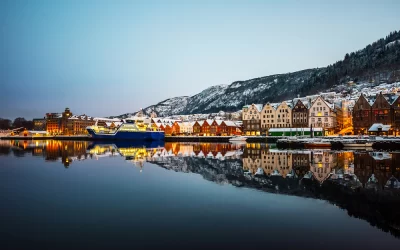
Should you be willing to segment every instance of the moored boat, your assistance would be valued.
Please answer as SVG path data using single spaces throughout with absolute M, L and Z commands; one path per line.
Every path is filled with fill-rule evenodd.
M 151 129 L 145 124 L 140 120 L 134 120 L 126 119 L 122 124 L 114 128 L 110 128 L 102 126 L 98 126 L 97 121 L 94 126 L 90 126 L 86 128 L 89 134 L 93 139 L 102 140 L 121 140 L 156 141 L 163 141 L 165 137 L 164 131 Z
M 325 140 L 317 139 L 310 140 L 312 139 L 304 141 L 304 147 L 309 149 L 316 148 L 331 148 L 331 144 L 329 141 Z
M 341 140 L 341 142 L 345 148 L 365 148 L 372 147 L 373 143 L 371 140 L 365 139 L 343 139 L 345 140 Z
M 242 136 L 235 136 L 231 138 L 228 140 L 231 142 L 244 142 L 248 139 L 246 137 Z

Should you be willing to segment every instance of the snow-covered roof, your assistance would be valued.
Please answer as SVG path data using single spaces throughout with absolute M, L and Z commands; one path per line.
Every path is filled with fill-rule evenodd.
M 235 122 L 231 121 L 225 121 L 223 122 L 227 125 L 225 126 L 232 127 L 237 127 L 238 126 Z
M 220 126 L 222 123 L 223 122 L 225 121 L 222 120 L 215 120 L 218 126 Z M 226 121 L 224 122 L 226 123 Z
M 396 100 L 397 100 L 398 96 L 393 94 L 385 94 L 384 97 L 388 102 L 391 106 Z
M 206 121 L 208 125 L 211 125 L 212 124 L 214 120 L 208 119 Z
M 391 127 L 391 125 L 385 125 L 381 123 L 374 123 L 369 129 L 368 131 L 371 132 L 378 132 L 380 131 L 385 132 L 389 131 L 389 130 Z
M 263 104 L 255 104 L 253 105 L 257 108 L 258 112 L 261 112 L 263 108 Z

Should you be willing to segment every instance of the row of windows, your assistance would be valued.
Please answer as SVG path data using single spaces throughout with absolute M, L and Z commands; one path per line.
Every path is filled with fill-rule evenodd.
M 328 112 L 324 112 L 324 116 L 329 116 L 329 113 Z M 312 111 L 311 116 L 316 116 L 314 112 L 313 113 Z M 321 116 L 323 114 L 319 113 L 318 112 L 318 116 Z
M 318 122 L 321 122 L 322 120 L 322 118 L 318 118 Z M 315 122 L 315 118 L 312 118 L 311 121 L 314 122 Z M 328 122 L 328 118 L 325 118 L 324 121 L 327 122 Z
M 313 111 L 320 111 L 324 110 L 325 112 L 326 108 L 327 107 L 313 107 Z
M 297 120 L 293 119 L 293 123 L 306 123 L 309 121 L 306 119 L 297 119 L 299 118 L 295 119 Z
M 264 124 L 266 125 L 261 125 L 262 128 L 280 128 L 291 127 L 290 124 L 278 124 L 274 125 L 268 124 Z

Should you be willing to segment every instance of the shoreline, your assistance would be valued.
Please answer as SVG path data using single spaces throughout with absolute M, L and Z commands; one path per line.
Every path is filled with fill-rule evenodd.
M 226 142 L 230 141 L 228 140 L 234 136 L 165 136 L 164 142 Z M 85 135 L 81 136 L 73 135 L 75 136 L 6 136 L 0 137 L 0 140 L 71 140 L 92 141 L 98 141 L 98 140 Z M 246 142 L 257 143 L 275 143 L 278 139 L 283 137 L 276 137 L 254 136 L 246 136 L 247 138 Z M 116 141 L 111 139 L 110 141 Z M 128 141 L 127 139 L 123 141 Z

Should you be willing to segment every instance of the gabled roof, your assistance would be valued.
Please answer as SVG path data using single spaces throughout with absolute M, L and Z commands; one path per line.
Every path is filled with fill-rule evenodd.
M 223 124 L 221 123 L 225 121 L 221 120 L 215 120 L 215 121 L 219 127 L 221 124 Z
M 263 104 L 254 104 L 258 111 L 259 112 L 261 112 L 263 108 Z
M 386 100 L 387 100 L 390 105 L 391 105 L 397 100 L 399 96 L 392 94 L 386 94 L 384 95 L 383 95 Z
M 325 103 L 329 108 L 333 110 L 334 108 L 334 104 L 331 103 L 325 100 L 320 96 L 318 96 L 315 100 L 314 99 L 311 105 L 311 106 L 315 104 L 313 103 L 317 103 L 315 102 L 319 99 Z
M 208 125 L 211 125 L 212 124 L 214 120 L 208 119 L 206 121 Z
M 197 122 L 201 127 L 203 125 L 204 121 L 204 120 L 200 121 L 197 121 Z
M 249 108 L 249 107 L 254 105 L 258 112 L 261 112 L 263 108 L 263 104 L 253 104 L 251 105 L 246 105 L 242 107 L 245 108 Z
M 369 129 L 368 131 L 371 132 L 376 132 L 380 131 L 385 132 L 389 131 L 389 130 L 391 126 L 389 125 L 385 125 L 381 123 L 374 123 Z
M 225 121 L 223 122 L 227 125 L 225 126 L 232 127 L 237 127 L 237 124 L 235 122 L 231 121 Z

